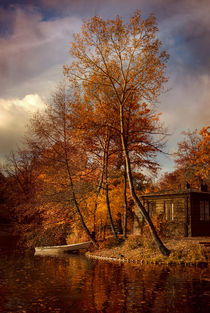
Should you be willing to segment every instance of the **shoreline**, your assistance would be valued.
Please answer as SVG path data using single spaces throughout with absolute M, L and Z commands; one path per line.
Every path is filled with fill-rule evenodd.
M 194 266 L 202 266 L 209 267 L 210 263 L 210 246 L 206 247 L 202 245 L 199 239 L 186 239 L 182 238 L 172 239 L 165 240 L 166 246 L 171 252 L 168 257 L 162 255 L 157 249 L 153 241 L 147 239 L 143 239 L 139 236 L 129 236 L 125 242 L 118 244 L 111 238 L 101 245 L 99 249 L 86 252 L 85 255 L 90 258 L 95 259 L 114 262 L 125 263 L 140 264 L 171 265 Z
M 205 267 L 209 267 L 210 263 L 210 262 L 201 262 L 203 261 L 197 262 L 184 262 L 182 261 L 178 263 L 179 262 L 167 262 L 159 261 L 153 260 L 155 261 L 143 260 L 137 260 L 126 258 L 108 257 L 102 256 L 86 253 L 85 256 L 91 259 L 95 259 L 103 261 L 112 262 L 125 263 L 129 263 L 139 265 L 159 265 L 164 266 L 162 265 L 169 266 L 188 266 Z

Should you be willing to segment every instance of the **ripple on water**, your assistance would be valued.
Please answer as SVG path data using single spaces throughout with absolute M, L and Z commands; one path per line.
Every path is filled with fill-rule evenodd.
M 208 268 L 180 267 L 175 267 L 151 265 L 143 265 L 119 264 L 88 259 L 82 256 L 70 255 L 63 257 L 44 257 L 29 255 L 10 255 L 0 255 L 0 312 L 21 313 L 54 312 L 68 313 L 81 312 L 111 312 L 125 312 L 148 312 L 160 313 L 164 312 L 207 313 L 210 305 L 210 277 Z

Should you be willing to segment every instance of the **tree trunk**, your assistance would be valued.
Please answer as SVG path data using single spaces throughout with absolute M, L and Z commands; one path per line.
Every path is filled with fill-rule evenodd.
M 123 107 L 124 106 L 120 105 L 120 118 L 121 136 L 121 140 L 124 157 L 126 165 L 127 174 L 129 185 L 130 192 L 135 204 L 140 210 L 141 213 L 145 219 L 148 224 L 153 238 L 159 250 L 164 256 L 169 256 L 170 252 L 164 245 L 159 237 L 153 224 L 148 213 L 136 194 L 133 182 L 131 166 L 130 165 L 129 153 L 128 152 L 124 134 L 124 126 L 123 111 Z
M 127 197 L 126 193 L 127 189 L 127 177 L 126 168 L 126 164 L 124 161 L 124 218 L 123 233 L 124 239 L 128 238 L 127 237 Z
M 164 256 L 168 256 L 170 253 L 170 252 L 164 245 L 160 239 L 152 222 L 147 211 L 146 210 L 136 194 L 135 189 L 133 183 L 130 165 L 129 158 L 126 154 L 125 159 L 126 157 L 126 162 L 127 172 L 130 190 L 132 197 L 136 205 L 140 210 L 143 216 L 148 224 L 152 235 L 154 240 L 160 251 Z
M 90 232 L 85 222 L 77 200 L 74 188 L 73 180 L 72 179 L 71 170 L 69 165 L 68 154 L 67 136 L 66 129 L 66 111 L 64 111 L 63 118 L 63 130 L 64 142 L 64 146 L 65 164 L 69 180 L 70 189 L 72 193 L 73 199 L 76 209 L 78 215 L 82 226 L 85 232 L 90 239 L 96 247 L 98 247 L 97 240 L 96 242 L 95 236 L 95 232 L 91 233 Z
M 102 186 L 104 178 L 105 162 L 105 152 L 104 150 L 103 157 L 102 169 L 100 178 L 96 192 L 94 207 L 93 216 L 94 231 L 96 234 L 96 221 L 95 223 L 96 216 L 96 212 L 98 204 L 98 197 L 100 193 Z
M 75 203 L 76 210 L 79 216 L 80 221 L 83 228 L 86 233 L 95 246 L 98 247 L 98 245 L 94 235 L 92 235 L 87 227 L 85 222 L 83 218 L 83 216 L 80 210 L 76 197 L 73 187 L 73 183 L 71 178 L 70 180 L 70 184 L 73 197 L 74 205 Z
M 106 182 L 106 199 L 107 207 L 108 215 L 110 223 L 111 229 L 115 238 L 118 240 L 118 237 L 116 232 L 115 229 L 111 213 L 110 206 L 109 198 L 108 189 L 108 185 Z
M 74 189 L 74 186 L 68 161 L 67 156 L 67 154 L 65 159 L 66 165 L 66 167 L 68 174 L 70 185 L 70 189 L 72 193 L 73 199 L 76 209 L 78 215 L 82 226 L 84 230 L 90 239 L 97 248 L 98 246 L 98 244 L 96 240 L 94 235 L 90 233 L 89 229 L 87 227 L 80 209 L 79 205 L 77 201 L 76 196 Z
M 106 199 L 108 215 L 110 223 L 111 229 L 115 238 L 118 240 L 117 232 L 116 232 L 113 221 L 111 213 L 109 197 L 108 182 L 108 159 L 109 143 L 109 139 L 108 137 L 108 142 L 106 144 L 106 150 L 105 167 L 105 185 Z

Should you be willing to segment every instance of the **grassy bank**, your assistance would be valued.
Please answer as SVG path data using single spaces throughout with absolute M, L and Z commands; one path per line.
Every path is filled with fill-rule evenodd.
M 202 247 L 199 243 L 199 240 L 192 240 L 180 238 L 181 239 L 168 239 L 163 242 L 171 252 L 169 257 L 163 257 L 157 249 L 155 243 L 151 239 L 143 238 L 139 236 L 129 236 L 126 241 L 121 241 L 119 244 L 114 238 L 110 238 L 100 244 L 100 248 L 96 250 L 86 253 L 91 257 L 95 257 L 107 259 L 119 260 L 138 263 L 170 264 L 188 264 L 186 265 L 195 264 L 207 264 L 210 262 L 209 257 L 209 248 Z

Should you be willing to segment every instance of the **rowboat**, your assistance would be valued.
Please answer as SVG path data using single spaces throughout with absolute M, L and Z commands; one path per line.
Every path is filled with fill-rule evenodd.
M 35 253 L 36 255 L 41 254 L 57 254 L 68 253 L 78 251 L 82 249 L 89 249 L 92 244 L 92 242 L 90 241 L 86 242 L 85 242 L 68 245 L 52 246 L 35 247 Z

